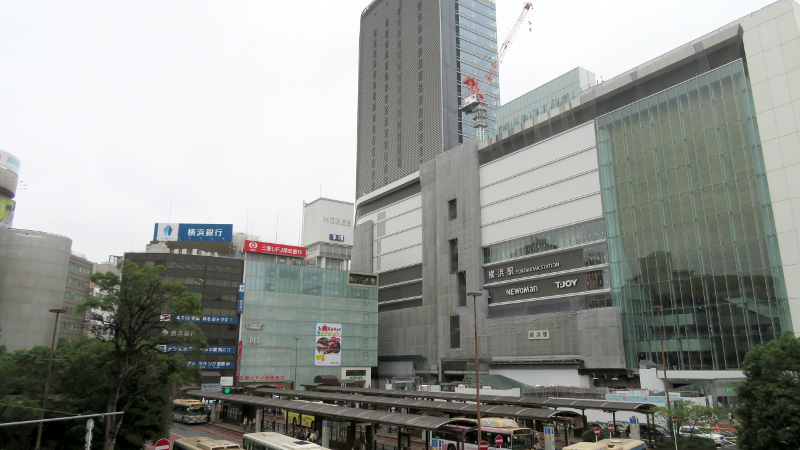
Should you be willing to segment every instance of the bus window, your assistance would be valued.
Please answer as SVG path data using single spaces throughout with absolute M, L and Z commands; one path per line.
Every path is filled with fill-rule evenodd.
M 473 444 L 477 445 L 478 444 L 477 435 L 477 430 L 472 430 L 465 433 L 464 442 L 466 444 Z
M 528 450 L 533 448 L 532 435 L 529 434 L 525 435 L 514 435 L 512 439 L 512 445 L 511 450 Z

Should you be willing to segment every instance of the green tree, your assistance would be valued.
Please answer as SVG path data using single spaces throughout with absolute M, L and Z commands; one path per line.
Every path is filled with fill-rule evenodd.
M 195 324 L 177 322 L 176 315 L 201 315 L 200 295 L 189 293 L 180 283 L 166 283 L 161 275 L 166 269 L 162 266 L 139 266 L 131 261 L 123 260 L 119 266 L 121 278 L 111 272 L 92 274 L 92 280 L 103 294 L 101 298 L 90 297 L 79 308 L 80 312 L 88 311 L 91 317 L 87 328 L 109 348 L 104 354 L 104 363 L 98 369 L 98 383 L 103 384 L 106 397 L 106 412 L 129 412 L 136 405 L 163 398 L 166 389 L 174 382 L 184 382 L 198 379 L 200 374 L 197 366 L 187 366 L 182 356 L 166 354 L 159 346 L 171 344 L 189 345 L 199 349 L 206 347 L 206 338 Z M 105 425 L 104 450 L 113 450 L 125 416 L 107 416 Z
M 743 368 L 746 380 L 737 386 L 738 402 L 735 414 L 739 423 L 737 444 L 744 450 L 755 450 L 785 448 L 800 448 L 800 340 L 790 332 L 786 332 L 779 339 L 768 342 L 766 345 L 753 347 L 744 359 Z

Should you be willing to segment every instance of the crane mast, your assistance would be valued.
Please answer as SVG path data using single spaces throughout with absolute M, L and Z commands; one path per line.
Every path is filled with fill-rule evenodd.
M 459 110 L 467 113 L 472 113 L 479 141 L 485 138 L 485 131 L 488 126 L 486 122 L 487 114 L 487 107 L 485 99 L 476 80 L 471 77 L 467 77 L 463 82 L 468 88 L 471 94 L 464 101 Z M 486 76 L 486 80 L 492 81 L 496 74 L 503 59 L 532 6 L 531 2 L 526 2 L 523 6 L 522 10 L 517 18 L 499 49 L 497 55 L 492 62 L 491 67 Z

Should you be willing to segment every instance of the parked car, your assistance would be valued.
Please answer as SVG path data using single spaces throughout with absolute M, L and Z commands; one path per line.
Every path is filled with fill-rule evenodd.
M 721 433 L 717 433 L 713 430 L 709 428 L 705 428 L 689 426 L 684 426 L 679 429 L 679 435 L 682 437 L 695 437 L 708 438 L 714 440 L 714 441 L 718 447 L 723 445 L 725 438 Z
M 654 425 L 650 424 L 649 427 L 651 427 L 650 433 L 654 437 L 668 438 L 672 438 L 672 436 L 667 428 L 659 425 Z M 639 426 L 640 432 L 640 436 L 644 438 L 648 433 L 648 424 L 646 423 L 640 423 Z M 626 433 L 630 429 L 629 425 L 626 429 Z

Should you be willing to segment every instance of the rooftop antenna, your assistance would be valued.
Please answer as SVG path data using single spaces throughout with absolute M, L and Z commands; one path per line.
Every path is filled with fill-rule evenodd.
M 247 211 L 245 232 L 246 238 L 248 234 L 249 235 L 248 229 L 249 225 L 249 208 Z
M 278 232 L 279 214 L 279 206 L 276 215 L 276 232 L 275 243 L 278 243 Z
M 170 204 L 168 218 L 168 222 L 171 222 L 171 214 L 172 204 L 172 200 L 170 200 Z

